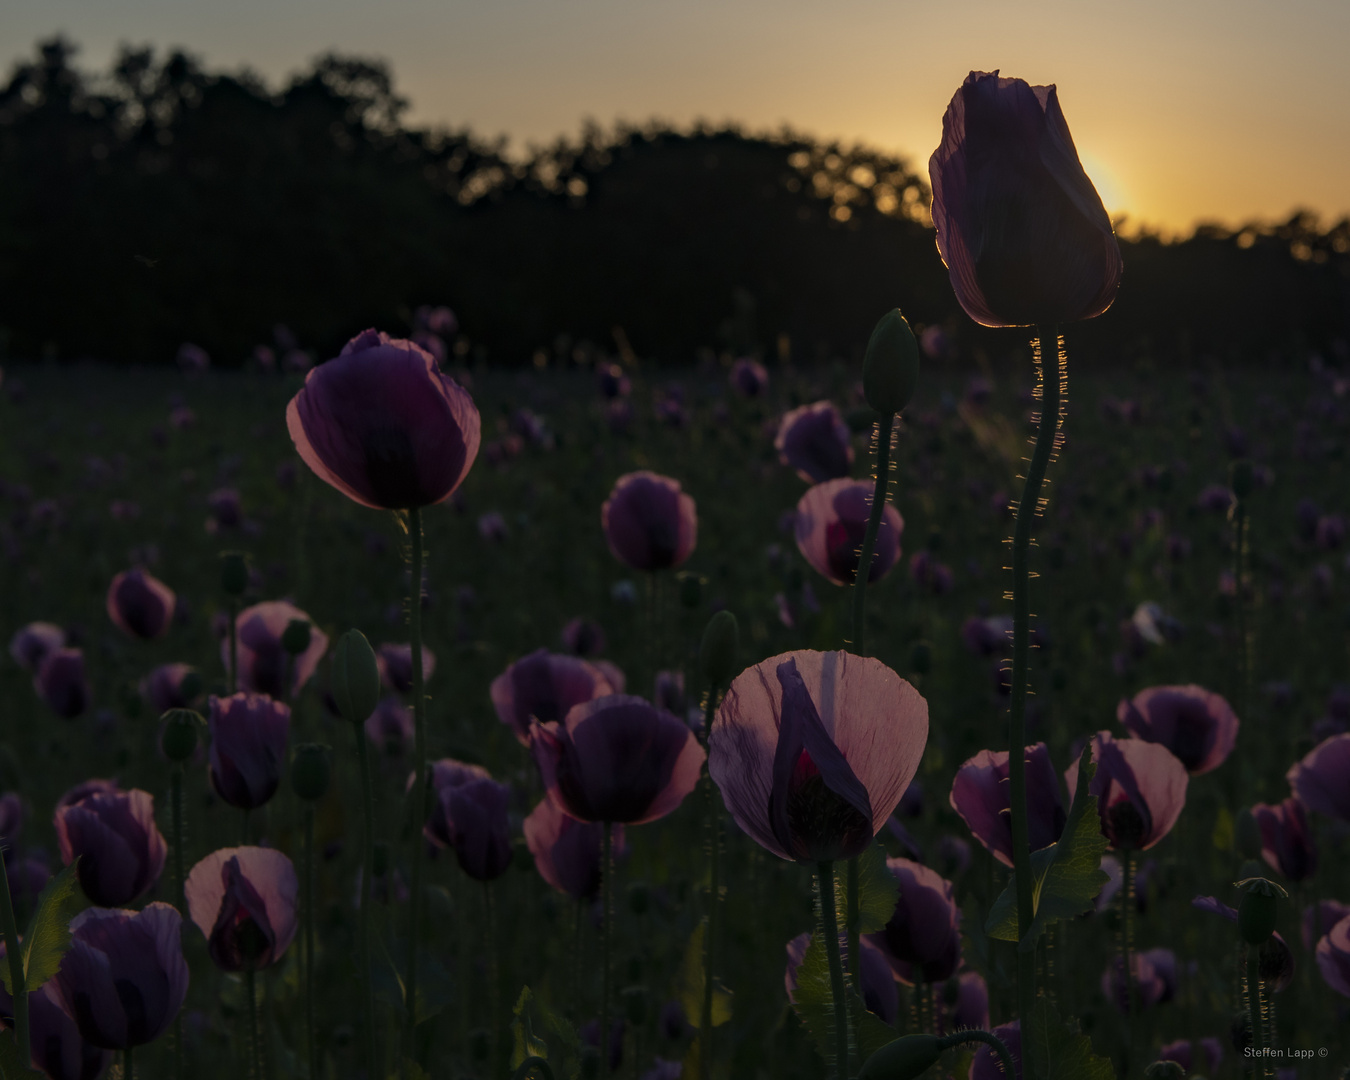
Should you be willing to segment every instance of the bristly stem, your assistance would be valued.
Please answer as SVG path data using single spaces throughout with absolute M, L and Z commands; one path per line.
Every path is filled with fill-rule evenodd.
M 835 1041 L 835 1075 L 838 1080 L 847 1080 L 849 1073 L 850 1047 L 847 992 L 839 946 L 833 861 L 824 860 L 817 864 L 819 886 L 820 922 L 830 975 L 833 1005 L 833 1021 Z
M 181 762 L 173 765 L 170 772 L 172 829 L 173 833 L 173 859 L 175 882 L 175 900 L 181 916 L 187 920 L 188 913 L 185 901 L 183 798 L 182 787 L 183 767 Z M 175 1080 L 182 1080 L 184 1070 L 183 1011 L 180 1007 L 174 1018 L 173 1035 L 173 1064 Z
M 409 1062 L 416 1059 L 415 1034 L 416 1020 L 418 944 L 422 906 L 422 882 L 425 842 L 422 829 L 424 823 L 427 785 L 425 700 L 422 655 L 421 601 L 422 597 L 423 539 L 420 509 L 415 507 L 408 510 L 408 526 L 411 542 L 411 575 L 409 615 L 413 676 L 415 756 L 415 780 L 411 816 L 413 846 L 409 926 L 406 959 L 405 1022 L 401 1074 L 406 1080 Z
M 305 1013 L 307 1036 L 306 1044 L 309 1054 L 309 1080 L 317 1080 L 319 1073 L 319 1049 L 317 1043 L 314 1019 L 314 874 L 313 857 L 314 835 L 314 806 L 306 800 L 303 810 L 304 839 L 303 860 L 303 891 L 305 947 L 304 951 Z
M 0 914 L 3 919 L 3 931 L 13 992 L 13 1017 L 20 1062 L 26 1066 L 31 1060 L 28 995 L 18 930 L 7 874 L 0 865 L 0 900 L 4 901 Z
M 1132 849 L 1126 848 L 1121 850 L 1122 861 L 1121 912 L 1121 960 L 1125 991 L 1124 999 L 1125 1011 L 1125 1039 L 1124 1043 L 1125 1063 L 1124 1073 L 1128 1075 L 1133 1053 L 1133 1019 L 1139 1011 L 1136 985 L 1132 969 L 1132 919 L 1135 902 L 1135 855 Z
M 948 1049 L 963 1042 L 978 1041 L 990 1046 L 999 1057 L 1004 1075 L 1008 1077 L 1015 1077 L 1017 1073 L 1010 1053 L 1006 1045 L 997 1036 L 985 1031 L 971 1029 L 953 1033 L 942 1040 L 943 1049 Z
M 720 861 L 721 823 L 717 812 L 714 785 L 710 775 L 705 771 L 703 778 L 705 793 L 704 809 L 708 856 L 710 861 L 710 884 L 704 942 L 704 989 L 699 1027 L 699 1080 L 710 1080 L 713 1055 L 712 1050 L 713 1032 L 712 1011 L 715 983 L 714 967 L 715 943 L 720 892 L 719 875 Z M 705 744 L 712 724 L 717 691 L 715 687 L 709 687 L 704 705 L 703 737 Z
M 1025 760 L 1025 716 L 1028 674 L 1030 605 L 1028 556 L 1034 520 L 1039 510 L 1042 486 L 1056 442 L 1060 419 L 1061 382 L 1065 365 L 1057 333 L 1048 334 L 1038 326 L 1032 345 L 1041 399 L 1041 411 L 1034 448 L 1017 511 L 1012 552 L 1014 614 L 1013 619 L 1013 664 L 1008 739 L 1011 823 L 1019 940 L 1026 934 L 1034 918 L 1026 795 Z M 1017 987 L 1018 1013 L 1023 1023 L 1029 1023 L 1036 996 L 1035 953 L 1019 950 L 1017 958 Z
M 254 1080 L 263 1080 L 261 1045 L 258 1018 L 256 990 L 256 972 L 250 965 L 245 971 L 246 990 L 252 1054 L 251 1059 L 251 1069 Z
M 359 940 L 363 1007 L 366 1032 L 368 1077 L 375 1078 L 380 1076 L 372 976 L 371 899 L 373 891 L 374 831 L 373 782 L 365 732 L 362 724 L 353 724 L 360 766 L 364 825 L 362 855 Z
M 1264 1077 L 1267 1071 L 1263 1054 L 1263 1030 L 1261 1000 L 1260 949 L 1258 945 L 1248 945 L 1247 990 L 1249 1014 L 1251 1026 L 1251 1047 L 1254 1052 L 1253 1057 L 1255 1063 L 1254 1076 Z
M 482 882 L 485 902 L 489 984 L 488 989 L 488 1000 L 490 1021 L 489 1030 L 492 1034 L 490 1049 L 490 1077 L 500 1076 L 500 1062 L 501 1044 L 499 1024 L 501 1007 L 499 943 L 493 888 L 490 883 Z
M 229 622 L 228 626 L 229 640 L 229 658 L 230 662 L 229 679 L 229 692 L 232 696 L 238 689 L 238 665 L 237 628 L 238 606 L 235 599 L 232 595 L 227 603 Z
M 600 1058 L 600 1076 L 610 1075 L 610 1041 L 609 1018 L 610 974 L 610 938 L 612 918 L 614 862 L 612 848 L 612 825 L 608 822 L 602 822 L 602 913 L 601 936 L 601 1003 L 599 1036 Z

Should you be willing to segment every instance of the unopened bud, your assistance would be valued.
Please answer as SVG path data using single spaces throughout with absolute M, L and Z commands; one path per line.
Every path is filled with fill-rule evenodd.
M 332 692 L 334 700 L 343 718 L 352 723 L 363 724 L 374 712 L 380 698 L 380 678 L 374 652 L 365 636 L 354 628 L 340 638 L 334 651 L 332 666 Z
M 304 653 L 309 646 L 311 638 L 311 624 L 305 619 L 292 619 L 287 625 L 281 636 L 281 643 L 283 648 L 290 656 L 294 657 Z
M 729 610 L 723 610 L 714 614 L 705 628 L 700 647 L 700 666 L 705 679 L 711 687 L 727 687 L 739 668 L 739 630 L 736 618 Z
M 860 1080 L 914 1080 L 938 1061 L 942 1051 L 942 1042 L 937 1036 L 926 1034 L 916 1034 L 897 1039 L 881 1047 L 867 1059 L 858 1075 Z
M 870 337 L 864 358 L 863 377 L 864 396 L 870 406 L 885 417 L 898 413 L 908 405 L 916 386 L 919 372 L 919 354 L 917 341 L 909 325 L 898 309 L 893 309 L 881 318 Z
M 323 744 L 302 744 L 296 748 L 292 762 L 291 775 L 292 787 L 299 797 L 308 801 L 317 801 L 327 793 L 331 779 L 331 748 Z
M 176 708 L 167 711 L 164 715 L 165 726 L 161 736 L 161 748 L 164 754 L 171 762 L 178 763 L 186 761 L 194 752 L 198 743 L 199 727 L 206 722 L 198 713 L 188 709 Z
M 248 569 L 244 554 L 239 552 L 225 552 L 220 555 L 221 563 L 221 588 L 228 595 L 236 597 L 242 595 L 247 587 L 248 581 Z

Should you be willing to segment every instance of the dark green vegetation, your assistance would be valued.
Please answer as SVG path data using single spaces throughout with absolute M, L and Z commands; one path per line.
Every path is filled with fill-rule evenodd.
M 1243 721 L 1235 752 L 1217 772 L 1192 779 L 1179 826 L 1141 861 L 1156 860 L 1132 934 L 1136 949 L 1172 948 L 1182 967 L 1175 1000 L 1147 1008 L 1134 1020 L 1132 1077 L 1173 1039 L 1219 1036 L 1228 1054 L 1218 1076 L 1240 1075 L 1228 1035 L 1242 950 L 1236 926 L 1190 907 L 1196 894 L 1238 904 L 1233 818 L 1241 807 L 1286 797 L 1285 770 L 1310 748 L 1330 690 L 1350 677 L 1350 574 L 1345 548 L 1323 552 L 1297 535 L 1295 506 L 1301 497 L 1346 514 L 1349 395 L 1328 373 L 1204 369 L 1189 380 L 1147 361 L 1108 376 L 1071 334 L 1067 447 L 1051 469 L 1050 504 L 1033 553 L 1033 607 L 1042 648 L 1033 652 L 1030 738 L 1046 740 L 1061 771 L 1076 739 L 1115 725 L 1116 702 L 1148 685 L 1195 682 L 1227 696 Z M 0 407 L 0 643 L 35 618 L 73 628 L 82 639 L 95 696 L 92 710 L 70 723 L 52 717 L 15 663 L 0 657 L 0 790 L 18 790 L 32 810 L 21 842 L 54 855 L 51 807 L 65 789 L 94 775 L 152 791 L 167 836 L 168 768 L 155 749 L 157 726 L 135 689 L 156 663 L 190 661 L 218 693 L 224 678 L 211 617 L 224 609 L 217 552 L 242 548 L 258 574 L 245 601 L 291 597 L 332 640 L 355 625 L 375 642 L 406 640 L 404 539 L 391 516 L 358 507 L 315 478 L 293 454 L 282 412 L 298 381 L 243 374 L 10 366 Z M 520 816 L 541 797 L 534 766 L 493 712 L 487 685 L 512 660 L 542 645 L 558 650 L 561 625 L 578 614 L 598 619 L 633 692 L 649 693 L 655 668 L 686 666 L 698 702 L 692 655 L 711 610 L 724 603 L 740 617 L 743 665 L 791 648 L 842 648 L 850 597 L 813 575 L 778 522 L 806 489 L 773 454 L 772 426 L 785 407 L 825 396 L 856 409 L 860 367 L 772 368 L 769 403 L 736 399 L 718 364 L 668 375 L 638 372 L 631 434 L 611 433 L 587 372 L 472 372 L 486 446 L 455 503 L 425 511 L 429 573 L 424 638 L 438 659 L 429 687 L 431 756 L 481 762 L 514 787 Z M 1003 507 L 1026 449 L 1030 363 L 1024 352 L 993 370 L 986 404 L 964 394 L 965 373 L 928 365 L 898 441 L 892 498 L 905 520 L 902 564 L 868 592 L 868 650 L 918 685 L 932 711 L 920 817 L 903 822 L 935 870 L 952 877 L 938 840 L 970 835 L 946 802 L 955 768 L 977 750 L 1006 746 L 1006 715 L 991 661 L 969 655 L 958 632 L 972 613 L 1007 614 Z M 429 865 L 431 934 L 422 979 L 436 1016 L 422 1027 L 431 1077 L 486 1077 L 487 1030 L 506 1031 L 514 999 L 527 984 L 539 1008 L 582 1023 L 598 1011 L 597 934 L 591 920 L 541 882 L 521 841 L 513 870 L 493 885 L 503 1000 L 490 1012 L 485 895 L 444 853 Z M 734 995 L 732 1021 L 717 1031 L 718 1076 L 817 1078 L 823 1068 L 783 992 L 784 944 L 811 925 L 809 870 L 776 860 L 728 825 L 723 928 L 716 966 Z M 661 1037 L 656 1015 L 676 993 L 686 949 L 702 915 L 706 866 L 698 791 L 667 819 L 628 830 L 631 857 L 619 870 L 614 986 L 631 1017 L 624 1070 L 682 1056 L 688 1041 Z M 299 703 L 290 742 L 325 741 L 337 750 L 334 788 L 318 808 L 317 842 L 331 853 L 319 868 L 318 1022 L 333 1076 L 357 1073 L 354 874 L 359 858 L 359 799 L 350 727 L 324 711 L 327 661 Z M 698 545 L 687 569 L 707 578 L 697 607 L 681 607 L 673 579 L 635 580 L 607 552 L 598 511 L 617 476 L 641 467 L 675 476 L 699 504 Z M 1300 941 L 1295 913 L 1315 897 L 1350 900 L 1346 827 L 1312 814 L 1322 867 L 1277 914 L 1298 966 L 1291 988 L 1276 997 L 1278 1046 L 1332 1050 L 1299 1069 L 1300 1080 L 1332 1076 L 1346 1062 L 1346 1001 L 1325 986 Z M 1114 910 L 1052 927 L 1042 982 L 1103 1054 L 1122 1061 L 1126 1026 L 1099 986 L 1120 932 Z M 211 966 L 199 931 L 187 925 L 189 1067 L 201 1078 L 240 1074 L 242 985 Z M 1219 585 L 1233 561 L 1231 524 L 1196 504 L 1202 487 L 1228 483 L 1231 442 L 1273 474 L 1250 498 L 1255 671 L 1242 678 L 1236 602 Z M 1013 946 L 988 940 L 979 929 L 1007 873 L 973 842 L 971 866 L 955 878 L 968 965 L 989 979 L 993 1025 L 1014 1008 Z M 177 592 L 188 616 L 155 644 L 127 641 L 106 619 L 103 600 L 112 575 L 141 560 Z M 298 942 L 261 983 L 270 1042 L 268 1076 L 298 1075 L 303 1054 Z M 186 782 L 188 864 L 239 837 L 239 814 L 211 796 L 203 764 L 190 764 Z M 405 757 L 380 763 L 376 813 L 396 869 L 408 863 L 403 793 L 411 763 Z M 522 406 L 542 415 L 557 442 L 491 463 L 486 450 Z M 1120 626 L 1143 601 L 1155 601 L 1182 626 L 1177 639 L 1132 653 Z M 287 787 L 255 819 L 255 834 L 296 855 L 301 805 Z M 207 494 L 235 486 L 254 531 L 208 535 Z M 953 570 L 954 590 L 935 596 L 911 579 L 908 560 L 923 549 Z M 692 423 L 676 429 L 656 421 L 652 402 L 674 380 L 683 387 Z M 378 908 L 377 929 L 388 956 L 403 956 L 404 903 Z M 397 1033 L 392 971 L 379 984 L 386 1052 Z M 475 522 L 492 510 L 505 517 L 505 540 L 483 540 Z M 164 1045 L 137 1054 L 145 1075 L 163 1075 Z M 179 396 L 197 420 L 179 431 L 167 422 Z M 576 1061 L 564 1038 L 546 1036 L 555 1062 Z M 859 433 L 854 476 L 866 475 L 867 437 Z M 616 601 L 613 586 L 633 579 L 637 603 Z M 295 488 L 278 486 L 276 468 L 298 465 Z M 109 514 L 115 499 L 136 504 L 137 516 Z M 168 874 L 149 898 L 172 899 Z M 879 840 L 895 855 L 902 845 L 885 830 Z

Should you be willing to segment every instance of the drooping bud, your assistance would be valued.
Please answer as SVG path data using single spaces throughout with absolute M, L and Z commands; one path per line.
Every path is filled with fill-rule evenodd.
M 859 1074 L 859 1080 L 913 1080 L 937 1063 L 942 1053 L 942 1040 L 936 1036 L 927 1034 L 917 1034 L 903 1037 L 886 1044 L 870 1056 L 864 1064 Z
M 1244 889 L 1244 894 L 1238 908 L 1238 921 L 1240 933 L 1244 941 L 1251 945 L 1258 946 L 1264 944 L 1271 937 L 1275 928 L 1278 896 L 1289 896 L 1283 888 L 1263 877 L 1251 877 L 1236 883 L 1237 887 Z
M 167 710 L 163 717 L 165 725 L 161 738 L 161 748 L 165 756 L 175 764 L 186 761 L 195 751 L 199 736 L 199 727 L 205 725 L 205 719 L 193 710 L 179 708 Z
M 291 619 L 287 625 L 281 636 L 281 643 L 283 648 L 290 656 L 294 657 L 304 653 L 309 646 L 311 638 L 311 624 L 305 619 Z
M 734 614 L 727 609 L 714 614 L 707 624 L 701 641 L 699 658 L 701 671 L 711 687 L 726 687 L 737 672 L 739 664 L 739 627 Z
M 228 595 L 236 597 L 242 595 L 247 587 L 248 581 L 248 570 L 245 556 L 242 552 L 228 551 L 220 554 L 221 564 L 221 588 Z
M 294 753 L 291 771 L 291 781 L 293 789 L 299 797 L 308 801 L 317 801 L 327 793 L 331 779 L 331 748 L 324 744 L 311 743 L 298 746 Z
M 380 698 L 380 680 L 375 655 L 368 641 L 360 631 L 353 628 L 340 638 L 334 651 L 332 666 L 332 693 L 341 715 L 351 723 L 363 724 L 374 712 Z
M 893 309 L 881 318 L 870 337 L 864 358 L 863 379 L 864 396 L 870 406 L 885 417 L 901 412 L 909 403 L 917 383 L 919 368 L 918 344 L 910 327 L 898 309 Z

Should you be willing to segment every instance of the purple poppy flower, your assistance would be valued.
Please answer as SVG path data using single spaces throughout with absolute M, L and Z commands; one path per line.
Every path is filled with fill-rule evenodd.
M 976 971 L 965 971 L 946 981 L 937 997 L 937 1034 L 944 1034 L 963 1029 L 987 1030 L 989 1019 L 989 992 L 985 978 Z
M 779 425 L 774 444 L 782 463 L 793 468 L 804 481 L 815 484 L 848 476 L 854 457 L 850 433 L 837 408 L 830 401 L 820 401 L 793 410 L 784 415 Z
M 1179 1040 L 1162 1047 L 1157 1058 L 1162 1061 L 1173 1061 L 1180 1065 L 1187 1074 L 1192 1073 L 1195 1060 L 1194 1048 L 1198 1045 L 1208 1069 L 1201 1070 L 1212 1074 L 1217 1071 L 1223 1059 L 1223 1049 L 1221 1040 L 1214 1037 L 1208 1037 L 1196 1041 L 1186 1040 Z
M 159 715 L 173 708 L 188 708 L 200 693 L 201 680 L 193 666 L 181 663 L 175 663 L 157 666 L 141 683 L 140 692 Z
M 510 665 L 491 683 L 490 696 L 500 721 L 513 729 L 522 745 L 528 745 L 531 719 L 545 723 L 562 721 L 574 706 L 608 695 L 622 693 L 625 684 L 617 668 L 559 654 L 552 654 L 541 648 Z
M 67 719 L 78 717 L 89 707 L 90 692 L 85 674 L 82 649 L 74 648 L 60 648 L 47 652 L 37 669 L 34 685 L 36 692 L 57 715 Z
M 1290 768 L 1286 775 L 1293 791 L 1306 808 L 1350 823 L 1350 733 L 1333 736 L 1319 744 L 1299 762 Z
M 767 392 L 769 380 L 768 372 L 762 364 L 749 357 L 736 360 L 731 369 L 729 378 L 730 384 L 736 392 L 747 398 L 761 397 Z
M 191 919 L 207 937 L 209 955 L 221 970 L 232 972 L 261 969 L 279 961 L 293 939 L 297 930 L 299 882 L 290 858 L 275 849 L 245 846 L 217 850 L 193 866 L 183 887 Z
M 456 784 L 449 784 L 438 788 L 438 822 L 450 847 L 454 849 L 461 868 L 475 880 L 486 882 L 500 877 L 510 866 L 514 854 L 511 841 L 508 813 L 511 796 L 510 788 L 485 776 L 471 776 Z M 438 841 L 437 834 L 424 828 L 424 833 Z
M 925 866 L 904 858 L 889 858 L 886 864 L 899 885 L 899 895 L 895 909 L 884 929 L 868 937 L 883 953 L 896 979 L 907 985 L 945 981 L 956 973 L 961 962 L 960 911 L 955 901 L 952 883 Z
M 208 522 L 208 531 L 216 532 L 238 528 L 243 522 L 240 494 L 235 488 L 221 488 L 212 492 L 208 497 L 208 508 L 211 516 Z
M 1142 951 L 1132 951 L 1129 956 L 1130 981 L 1123 978 L 1124 964 L 1120 957 L 1114 957 L 1101 977 L 1102 994 L 1127 1016 L 1131 1010 L 1130 985 L 1132 981 L 1135 999 L 1142 1008 L 1167 1002 L 1175 997 L 1177 985 L 1177 959 L 1173 952 L 1165 947 Z
M 603 629 L 599 624 L 591 620 L 580 618 L 574 618 L 564 625 L 561 635 L 563 645 L 567 652 L 578 657 L 591 657 L 600 655 L 606 651 L 607 643 Z
M 645 470 L 621 476 L 602 507 L 601 522 L 611 552 L 623 563 L 633 569 L 651 571 L 677 567 L 687 560 L 695 547 L 697 530 L 696 506 L 693 498 L 683 493 L 679 481 Z
M 452 379 L 440 373 L 432 356 L 414 343 L 368 329 L 347 343 L 338 357 L 311 370 L 301 391 L 287 404 L 287 427 L 299 454 L 316 475 L 361 505 L 377 509 L 408 509 L 432 505 L 448 499 L 460 485 L 477 455 L 481 438 L 480 417 L 470 395 Z
M 235 618 L 239 667 L 238 688 L 281 698 L 296 695 L 313 674 L 328 645 L 328 638 L 306 613 L 286 601 L 267 601 L 245 609 Z M 280 639 L 293 619 L 310 623 L 310 641 L 306 649 L 293 659 L 286 653 Z M 221 642 L 222 660 L 229 671 L 229 636 Z
M 403 758 L 413 744 L 415 733 L 414 713 L 395 697 L 387 696 L 381 699 L 374 712 L 365 721 L 363 726 L 366 736 L 377 749 L 388 758 Z
M 1200 509 L 1210 512 L 1227 514 L 1236 502 L 1236 497 L 1230 488 L 1221 484 L 1211 484 L 1202 489 L 1197 498 L 1197 504 Z
M 573 706 L 562 722 L 531 723 L 529 746 L 549 795 L 563 811 L 582 821 L 639 824 L 659 819 L 676 809 L 697 783 L 706 755 L 691 730 L 681 720 L 650 705 L 641 697 L 614 694 Z
M 1079 161 L 1053 85 L 1032 87 L 1020 79 L 1001 78 L 995 73 L 971 72 L 948 106 L 943 122 L 943 140 L 929 162 L 938 247 L 960 304 L 975 321 L 988 326 L 1052 324 L 1096 317 L 1110 307 L 1119 286 L 1123 264 L 1108 214 Z
M 376 661 L 382 683 L 393 693 L 410 693 L 413 688 L 412 651 L 411 644 L 385 643 L 376 650 Z M 424 645 L 421 651 L 424 683 L 430 680 L 435 670 L 435 655 Z
M 602 396 L 609 399 L 620 399 L 627 398 L 631 391 L 631 382 L 619 364 L 612 362 L 602 362 L 596 366 L 597 387 Z
M 979 1044 L 972 1059 L 967 1080 L 1008 1080 L 1002 1066 L 1001 1060 L 993 1048 L 985 1044 Z M 1021 1054 L 1020 1021 L 1014 1021 L 1009 1024 L 994 1027 L 990 1033 L 996 1037 L 1005 1045 L 1013 1062 L 1016 1073 L 1016 1080 L 1022 1080 L 1023 1075 Z
M 64 647 L 66 643 L 66 633 L 58 626 L 45 622 L 33 622 L 16 632 L 10 642 L 9 651 L 14 660 L 31 672 L 36 673 L 42 662 L 48 654 Z
M 1320 549 L 1329 551 L 1338 549 L 1345 544 L 1347 532 L 1346 520 L 1343 516 L 1333 514 L 1320 517 L 1315 528 L 1314 541 Z
M 67 1015 L 73 1018 L 83 1039 L 102 1049 L 123 1050 L 155 1041 L 169 1027 L 185 999 L 190 976 L 181 945 L 181 916 L 171 905 L 155 901 L 139 911 L 97 908 L 86 909 L 70 923 L 72 942 L 51 985 L 55 997 Z
M 53 874 L 43 854 L 30 854 L 21 859 L 14 857 L 12 850 L 6 849 L 6 859 L 4 867 L 11 895 L 20 921 L 29 912 Z
M 1301 937 L 1305 949 L 1313 950 L 1317 941 L 1340 921 L 1350 915 L 1350 905 L 1331 899 L 1326 899 L 1305 907 L 1301 921 Z
M 55 812 L 54 823 L 63 862 L 68 865 L 79 857 L 77 873 L 82 890 L 93 904 L 111 908 L 128 904 L 148 891 L 158 880 L 166 861 L 167 845 L 154 820 L 154 797 L 142 790 L 125 791 L 101 789 L 73 799 L 68 792 Z
M 602 879 L 602 823 L 582 822 L 563 812 L 552 799 L 544 798 L 523 822 L 524 837 L 540 874 L 551 886 L 579 900 L 592 900 L 598 895 Z M 616 859 L 627 849 L 623 825 L 613 825 L 612 844 Z
M 109 617 L 117 627 L 130 636 L 148 640 L 160 637 L 166 632 L 172 620 L 175 604 L 175 594 L 171 589 L 140 567 L 117 574 L 113 579 L 106 596 L 106 607 Z
M 770 658 L 736 676 L 721 703 L 709 736 L 709 771 L 736 823 L 760 845 L 785 859 L 811 863 L 860 855 L 887 821 L 916 772 L 928 735 L 928 704 L 911 685 L 878 660 L 844 653 L 799 650 Z
M 112 1060 L 111 1052 L 95 1046 L 82 1039 L 75 1023 L 62 1008 L 56 995 L 56 984 L 49 981 L 28 996 L 31 1064 L 50 1080 L 98 1080 Z M 13 1000 L 9 993 L 0 985 L 0 1013 L 5 1019 L 6 1027 L 13 1027 Z M 0 941 L 0 963 L 7 963 L 7 949 Z
M 1011 616 L 993 616 L 985 617 L 971 616 L 961 626 L 961 637 L 967 649 L 977 656 L 985 657 L 1006 655 L 1010 648 L 1013 620 Z
M 1340 994 L 1350 997 L 1350 915 L 1334 925 L 1317 943 L 1315 956 L 1319 971 L 1326 983 Z
M 1263 859 L 1290 881 L 1299 882 L 1315 874 L 1317 866 L 1317 852 L 1304 805 L 1294 796 L 1277 805 L 1259 804 L 1252 806 L 1252 813 L 1260 829 Z
M 1212 771 L 1224 762 L 1233 749 L 1239 726 L 1238 719 L 1224 697 L 1192 684 L 1184 686 L 1162 686 L 1145 689 L 1131 700 L 1122 700 L 1117 707 L 1117 718 L 1135 738 L 1165 746 L 1179 759 L 1190 775 L 1200 775 Z
M 944 595 L 952 591 L 955 585 L 954 575 L 950 567 L 934 558 L 929 551 L 922 550 L 911 556 L 909 568 L 911 579 L 921 588 L 933 595 Z
M 975 838 L 1003 864 L 1012 867 L 1012 847 L 1008 752 L 984 750 L 968 760 L 958 769 L 950 795 L 950 803 L 966 823 Z M 1038 742 L 1025 750 L 1029 842 L 1032 850 L 1038 850 L 1057 842 L 1067 819 L 1055 770 L 1045 743 Z
M 797 546 L 810 565 L 831 582 L 838 585 L 850 584 L 855 580 L 871 507 L 873 488 L 871 481 L 858 481 L 842 478 L 818 484 L 808 490 L 798 503 L 794 527 Z M 900 540 L 904 527 L 903 519 L 892 504 L 886 504 L 877 536 L 868 581 L 877 582 L 889 572 L 900 556 Z
M 288 706 L 265 695 L 241 692 L 224 698 L 213 696 L 209 699 L 208 724 L 211 740 L 209 755 L 209 773 L 213 787 L 223 800 L 238 809 L 253 810 L 267 803 L 278 789 L 285 760 L 291 713 Z
M 1292 983 L 1295 970 L 1293 956 L 1283 936 L 1276 932 L 1259 948 L 1259 974 L 1262 981 L 1275 992 L 1281 992 Z M 1192 900 L 1192 907 L 1218 915 L 1235 924 L 1238 920 L 1238 911 L 1213 897 L 1197 897 Z
M 1089 785 L 1088 793 L 1097 796 L 1103 832 L 1114 850 L 1147 850 L 1160 841 L 1172 828 L 1184 807 L 1188 777 L 1184 765 L 1165 746 L 1136 739 L 1115 740 L 1108 730 L 1091 737 L 1092 756 L 1098 768 Z M 1078 764 L 1076 759 L 1065 774 L 1069 792 L 1076 791 Z
M 890 963 L 882 948 L 866 936 L 860 939 L 859 971 L 865 1008 L 887 1024 L 894 1025 L 899 1012 L 899 991 L 892 972 Z M 787 959 L 784 981 L 788 999 L 795 1007 L 798 984 L 797 973 L 813 937 L 811 933 L 801 933 L 786 945 Z M 840 950 L 843 963 L 847 966 L 848 948 L 847 935 L 840 935 Z

